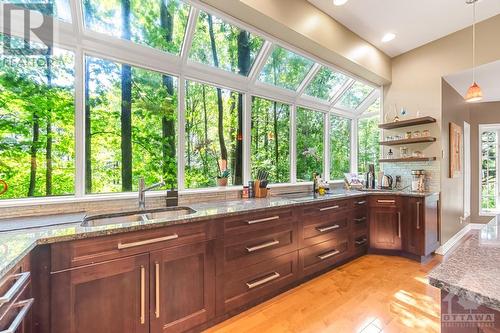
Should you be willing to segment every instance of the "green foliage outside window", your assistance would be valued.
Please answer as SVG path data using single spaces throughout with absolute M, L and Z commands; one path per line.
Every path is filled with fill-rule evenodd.
M 308 86 L 305 91 L 305 94 L 314 97 L 324 100 L 330 100 L 348 80 L 348 77 L 338 72 L 335 72 L 326 67 L 322 67 Z
M 379 171 L 380 145 L 379 146 L 380 136 L 380 130 L 378 127 L 380 117 L 378 114 L 373 117 L 363 118 L 358 121 L 358 171 L 360 174 L 364 174 L 368 172 L 368 164 L 375 164 L 376 171 Z
M 333 115 L 330 115 L 330 122 L 330 180 L 342 180 L 344 177 L 344 173 L 350 172 L 351 144 L 351 120 Z
M 323 141 L 324 135 L 324 113 L 311 110 L 299 107 L 296 112 L 296 116 L 297 160 L 297 182 L 311 181 L 313 173 L 315 172 L 322 175 L 323 171 L 323 153 L 324 145 Z
M 496 131 L 486 131 L 481 134 L 481 208 L 486 211 L 497 209 L 497 198 L 498 194 L 497 173 L 498 168 L 497 164 L 498 144 L 498 135 Z
M 4 179 L 9 185 L 9 190 L 2 195 L 1 199 L 66 195 L 74 193 L 75 154 L 74 145 L 74 54 L 60 49 L 49 49 L 46 56 L 32 56 L 26 57 L 19 55 L 14 57 L 0 56 L 0 179 Z M 2 36 L 2 43 L 5 42 L 6 36 Z
M 336 104 L 336 106 L 345 109 L 349 110 L 353 110 L 357 108 L 368 96 L 372 91 L 373 93 L 374 88 L 358 81 L 356 81 L 351 87 L 341 98 Z
M 251 158 L 252 178 L 256 178 L 258 170 L 262 169 L 269 172 L 269 181 L 272 183 L 286 183 L 290 181 L 290 161 L 289 157 L 290 147 L 289 142 L 290 120 L 290 107 L 289 105 L 256 97 L 252 97 L 251 143 Z

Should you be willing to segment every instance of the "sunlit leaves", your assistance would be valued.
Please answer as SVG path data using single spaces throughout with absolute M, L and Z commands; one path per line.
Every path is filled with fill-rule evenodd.
M 350 172 L 350 160 L 351 140 L 350 142 L 351 134 L 351 120 L 333 115 L 330 115 L 330 127 L 329 131 L 330 137 L 330 180 L 342 180 L 344 177 L 344 173 Z
M 322 175 L 323 171 L 323 151 L 324 143 L 323 139 L 324 135 L 324 113 L 318 112 L 303 108 L 297 108 L 296 114 L 297 118 L 297 135 L 297 148 L 296 152 L 297 156 L 297 181 L 311 181 L 313 173 L 315 172 Z
M 330 100 L 349 79 L 347 76 L 341 73 L 333 71 L 326 67 L 322 67 L 311 82 L 310 82 L 305 91 L 306 95 L 318 98 L 326 101 Z
M 357 108 L 368 96 L 368 95 L 374 91 L 374 88 L 363 83 L 358 81 L 356 81 L 344 95 L 340 99 L 336 104 L 336 107 L 338 107 L 349 110 L 353 110 Z

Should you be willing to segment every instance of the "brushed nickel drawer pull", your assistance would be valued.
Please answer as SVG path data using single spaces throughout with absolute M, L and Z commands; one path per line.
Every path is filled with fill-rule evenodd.
M 388 204 L 390 203 L 395 204 L 395 200 L 388 200 L 384 199 L 380 199 L 376 201 L 379 203 L 384 203 Z
M 264 218 L 260 219 L 252 220 L 247 221 L 247 224 L 251 225 L 254 224 L 276 220 L 280 218 L 279 216 L 271 216 L 273 217 Z
M 246 283 L 247 287 L 250 289 L 252 289 L 267 283 L 279 278 L 280 276 L 281 275 L 277 272 L 275 272 L 270 275 L 254 282 L 250 282 Z
M 340 225 L 336 224 L 334 225 L 333 225 L 325 227 L 317 227 L 316 229 L 320 232 L 325 232 L 336 229 L 340 228 Z
M 356 205 L 362 205 L 367 203 L 367 201 L 365 200 L 361 201 L 356 202 Z
M 0 333 L 15 333 L 19 327 L 23 322 L 31 307 L 34 302 L 33 298 L 30 299 L 21 301 L 14 304 L 13 305 L 11 309 L 14 308 L 22 308 L 14 319 L 10 325 L 6 330 L 0 331 Z
M 140 270 L 140 321 L 141 325 L 145 324 L 145 278 L 146 280 L 145 273 L 145 267 L 141 265 Z
M 168 236 L 157 238 L 134 242 L 130 243 L 121 243 L 121 241 L 118 245 L 118 250 L 125 249 L 140 246 L 145 245 L 171 240 L 179 238 L 178 234 L 173 234 Z
M 158 262 L 156 262 L 155 265 L 155 308 L 155 314 L 156 318 L 160 318 L 160 266 Z
M 355 244 L 360 246 L 365 244 L 367 241 L 367 239 L 365 238 L 361 240 L 357 240 L 356 239 Z
M 6 281 L 13 280 L 17 280 L 12 286 L 4 295 L 0 297 L 0 305 L 10 302 L 13 298 L 22 288 L 28 280 L 30 277 L 30 272 L 25 272 L 13 275 L 6 280 Z
M 401 222 L 401 212 L 398 212 L 398 237 L 400 238 L 402 237 L 402 233 L 401 229 L 402 231 Z
M 362 218 L 357 218 L 353 220 L 358 223 L 359 223 L 364 221 L 368 218 L 364 217 L 360 217 Z
M 326 211 L 336 209 L 340 208 L 339 207 L 339 205 L 335 205 L 335 206 L 326 207 L 318 209 L 320 210 L 318 211 Z
M 324 260 L 337 255 L 341 253 L 340 252 L 339 250 L 334 250 L 332 251 L 324 254 L 318 255 L 318 257 L 319 259 Z
M 257 251 L 263 249 L 276 245 L 280 243 L 278 240 L 274 240 L 254 246 L 250 247 L 246 247 L 247 252 L 249 252 L 249 253 Z
M 421 205 L 420 201 L 417 201 L 416 204 L 417 208 L 416 206 L 416 217 L 417 223 L 416 227 L 418 231 L 420 228 L 420 203 Z

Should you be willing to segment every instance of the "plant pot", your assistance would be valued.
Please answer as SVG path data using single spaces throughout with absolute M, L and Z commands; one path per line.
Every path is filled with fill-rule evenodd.
M 222 187 L 226 187 L 228 182 L 228 178 L 217 178 L 217 186 Z

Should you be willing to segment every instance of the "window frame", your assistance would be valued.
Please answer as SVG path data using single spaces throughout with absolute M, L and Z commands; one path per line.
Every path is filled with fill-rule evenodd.
M 500 163 L 500 123 L 496 124 L 479 124 L 478 137 L 478 152 L 480 157 L 478 160 L 478 198 L 479 216 L 496 216 L 500 211 Z M 483 160 L 482 153 L 482 136 L 484 132 L 493 132 L 493 131 L 497 132 L 497 145 L 496 166 L 497 170 L 496 171 L 496 192 L 496 204 L 497 208 L 496 211 L 488 210 L 484 210 L 482 207 L 483 196 L 482 189 L 482 164 Z
M 280 40 L 208 5 L 195 0 L 184 0 L 191 7 L 180 54 L 176 56 L 154 48 L 93 31 L 85 28 L 82 1 L 70 1 L 72 23 L 54 20 L 54 24 L 57 34 L 53 46 L 75 53 L 75 59 L 75 186 L 74 195 L 62 197 L 8 199 L 0 200 L 0 207 L 30 205 L 40 203 L 46 204 L 81 201 L 110 200 L 135 197 L 136 192 L 105 194 L 85 194 L 84 112 L 84 60 L 86 56 L 93 56 L 176 77 L 178 95 L 177 136 L 178 188 L 181 194 L 199 191 L 220 191 L 220 188 L 200 189 L 184 189 L 185 153 L 185 81 L 189 80 L 242 93 L 244 101 L 243 110 L 243 184 L 247 183 L 250 178 L 250 162 L 251 108 L 253 96 L 267 99 L 290 105 L 290 183 L 274 184 L 272 186 L 284 186 L 296 184 L 296 148 L 297 144 L 296 129 L 296 112 L 298 107 L 324 112 L 324 132 L 329 133 L 330 114 L 351 119 L 351 172 L 357 172 L 357 121 L 376 99 L 380 97 L 382 114 L 382 88 L 341 68 L 333 65 L 288 43 Z M 263 39 L 264 43 L 256 57 L 247 77 L 208 65 L 189 60 L 189 54 L 200 10 L 216 16 L 226 22 Z M 264 66 L 277 45 L 312 61 L 312 67 L 295 91 L 270 85 L 258 80 Z M 305 90 L 322 67 L 347 75 L 349 79 L 328 102 L 305 94 Z M 357 80 L 375 88 L 355 110 L 344 110 L 334 106 Z M 328 135 L 324 135 L 323 171 L 325 180 L 330 181 L 330 142 Z M 12 35 L 22 37 L 22 30 L 13 26 Z M 166 191 L 159 191 L 146 194 L 153 197 L 165 195 Z M 227 190 L 237 190 L 242 186 L 234 186 Z M 3 26 L 0 22 L 0 28 L 3 32 Z

